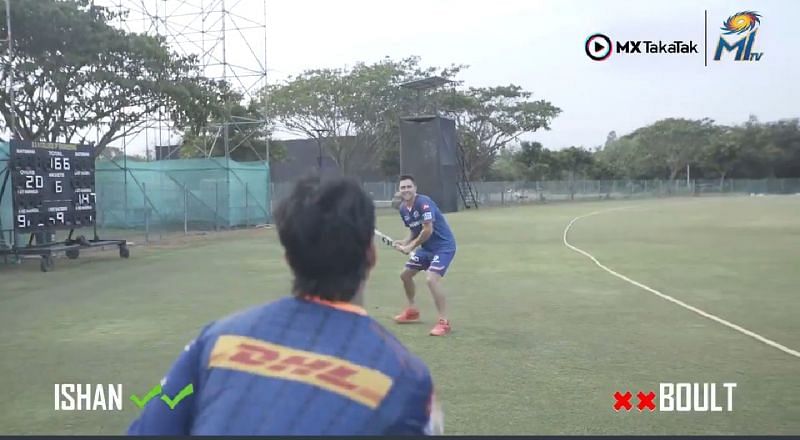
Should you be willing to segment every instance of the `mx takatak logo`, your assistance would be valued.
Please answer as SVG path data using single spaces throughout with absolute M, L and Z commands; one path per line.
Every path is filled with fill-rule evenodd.
M 600 33 L 596 33 L 589 36 L 586 41 L 584 49 L 587 56 L 594 61 L 603 61 L 609 58 L 612 53 L 630 55 L 641 54 L 639 55 L 654 54 L 694 54 L 699 53 L 698 48 L 698 44 L 692 41 L 675 40 L 666 42 L 661 40 L 628 40 L 624 41 L 620 40 L 615 41 L 605 34 Z

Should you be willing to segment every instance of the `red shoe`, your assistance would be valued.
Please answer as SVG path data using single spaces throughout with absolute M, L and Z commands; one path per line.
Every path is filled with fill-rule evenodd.
M 394 320 L 398 323 L 406 323 L 415 322 L 419 320 L 420 314 L 416 308 L 412 307 L 408 307 L 400 314 L 394 317 Z
M 431 330 L 430 335 L 435 336 L 442 336 L 450 333 L 451 329 L 450 325 L 449 320 L 441 319 L 441 317 L 435 327 Z

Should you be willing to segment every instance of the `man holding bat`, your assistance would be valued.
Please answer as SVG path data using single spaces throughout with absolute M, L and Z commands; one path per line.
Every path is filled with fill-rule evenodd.
M 446 301 L 442 280 L 456 253 L 456 242 L 451 230 L 442 213 L 430 197 L 418 193 L 413 175 L 404 175 L 400 177 L 399 188 L 401 200 L 399 211 L 405 225 L 410 231 L 408 237 L 394 242 L 394 247 L 410 257 L 401 276 L 409 306 L 394 319 L 397 323 L 405 323 L 417 321 L 421 315 L 414 302 L 415 290 L 414 276 L 421 271 L 427 271 L 427 285 L 433 297 L 439 316 L 438 322 L 429 334 L 435 336 L 447 335 L 452 329 L 446 314 Z

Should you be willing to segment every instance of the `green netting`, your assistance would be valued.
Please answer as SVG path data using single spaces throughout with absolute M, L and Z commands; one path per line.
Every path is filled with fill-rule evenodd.
M 125 164 L 102 160 L 96 162 L 96 188 L 99 226 L 115 228 L 141 227 L 147 225 L 186 225 L 192 228 L 230 227 L 268 223 L 271 219 L 269 193 L 269 168 L 263 163 L 236 162 L 229 160 L 210 158 L 139 162 L 129 161 Z
M 6 142 L 0 142 L 0 247 L 12 241 L 10 233 L 13 231 L 13 210 L 11 184 L 11 177 L 7 175 L 7 168 L 9 157 L 9 144 Z M 2 187 L 4 182 L 6 182 L 5 188 Z

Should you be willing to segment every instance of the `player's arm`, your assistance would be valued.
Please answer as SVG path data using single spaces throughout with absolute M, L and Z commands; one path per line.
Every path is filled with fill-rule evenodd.
M 395 240 L 392 244 L 396 247 L 405 247 L 409 245 L 410 242 L 416 238 L 413 231 L 409 227 L 409 232 L 407 236 L 404 238 L 399 240 Z
M 429 204 L 423 204 L 421 209 L 422 219 L 422 229 L 419 235 L 409 243 L 409 246 L 412 250 L 420 246 L 432 236 L 433 230 L 434 216 L 431 208 Z
M 412 250 L 422 245 L 426 241 L 428 240 L 433 233 L 433 221 L 427 221 L 423 223 L 423 227 L 419 235 L 408 242 L 408 245 Z
M 397 246 L 407 246 L 415 237 L 413 230 L 410 228 L 408 228 L 409 231 L 407 236 L 404 238 L 399 240 L 395 240 L 394 245 Z M 401 221 L 403 221 L 405 226 L 408 227 L 408 225 L 404 219 L 403 220 L 403 216 L 402 212 L 400 213 Z M 399 196 L 399 193 L 395 194 Z
M 402 245 L 405 246 L 412 242 L 415 238 L 415 235 L 413 231 L 409 227 L 409 231 L 408 234 L 401 242 Z
M 423 380 L 419 381 L 413 392 L 408 395 L 401 414 L 398 420 L 394 423 L 386 434 L 393 435 L 415 435 L 419 436 L 428 435 L 442 435 L 444 431 L 443 415 L 440 406 L 436 400 L 432 379 L 428 373 Z
M 161 382 L 161 393 L 148 401 L 137 419 L 130 425 L 127 434 L 132 436 L 149 435 L 189 435 L 191 430 L 199 376 L 202 345 L 198 343 L 199 339 L 188 344 Z

